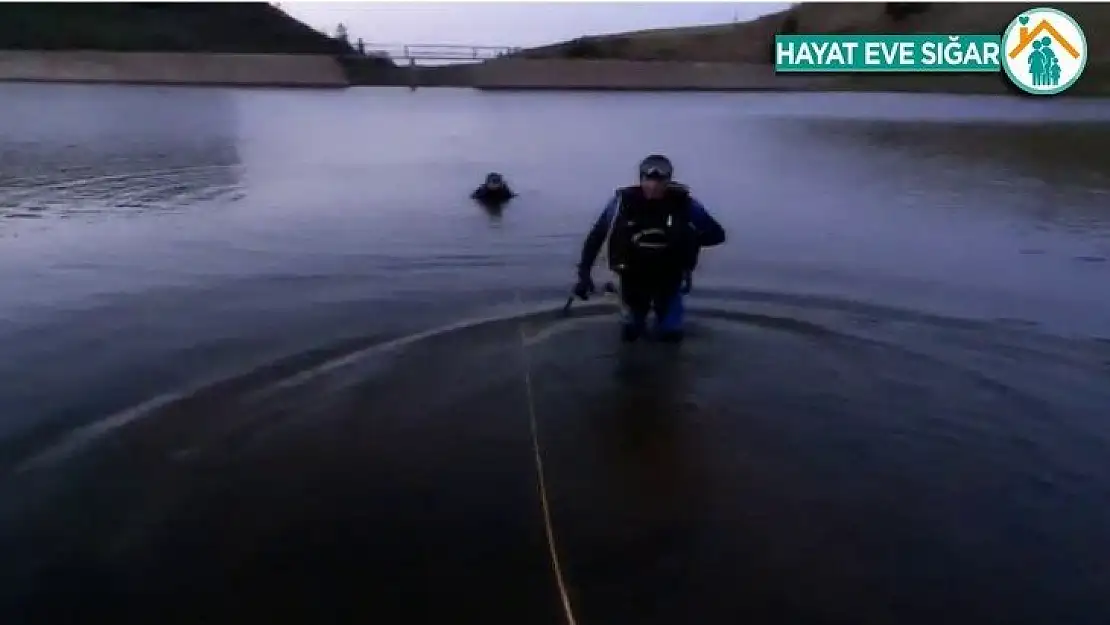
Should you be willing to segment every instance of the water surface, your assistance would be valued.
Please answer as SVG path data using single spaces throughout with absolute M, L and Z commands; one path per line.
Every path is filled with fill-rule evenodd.
M 0 607 L 11 622 L 55 622 L 66 618 L 180 622 L 561 623 L 536 481 L 530 414 L 534 415 L 563 572 L 581 623 L 769 622 L 851 623 L 1105 623 L 1110 551 L 1110 261 L 1110 106 L 1097 100 L 863 94 L 485 94 L 455 90 L 310 92 L 11 85 L 0 88 L 0 437 Z M 557 317 L 583 235 L 615 186 L 631 183 L 639 158 L 662 151 L 729 232 L 728 245 L 704 253 L 691 302 L 690 337 L 682 347 L 618 344 L 612 301 L 581 304 L 569 320 Z M 465 198 L 489 170 L 502 171 L 521 196 L 493 215 Z

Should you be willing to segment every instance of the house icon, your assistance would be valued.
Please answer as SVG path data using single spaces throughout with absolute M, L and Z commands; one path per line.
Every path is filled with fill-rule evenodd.
M 1045 19 L 1041 19 L 1041 21 L 1030 31 L 1027 25 L 1022 25 L 1019 30 L 1018 43 L 1008 54 L 1010 59 L 1014 59 L 1023 51 L 1042 33 L 1046 33 L 1054 39 L 1069 55 L 1078 60 L 1080 57 L 1080 52 Z
M 1042 7 L 1025 11 L 1011 21 L 1002 36 L 1004 54 L 1000 60 L 1001 68 L 1018 89 L 1032 95 L 1056 95 L 1073 86 L 1082 74 L 1088 59 L 1088 42 L 1083 30 L 1073 17 L 1058 9 Z

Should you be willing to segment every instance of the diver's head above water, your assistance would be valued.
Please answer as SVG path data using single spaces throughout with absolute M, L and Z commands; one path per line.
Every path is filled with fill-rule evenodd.
M 645 197 L 649 199 L 657 199 L 663 196 L 673 177 L 673 165 L 665 155 L 653 154 L 642 160 L 639 166 L 639 173 L 640 185 Z
M 473 199 L 481 201 L 485 203 L 505 203 L 516 195 L 509 187 L 500 173 L 495 172 L 491 172 L 486 175 L 484 182 L 475 189 L 471 195 Z
M 493 190 L 494 189 L 500 189 L 504 184 L 503 176 L 496 172 L 491 172 L 486 177 L 485 184 L 486 188 Z

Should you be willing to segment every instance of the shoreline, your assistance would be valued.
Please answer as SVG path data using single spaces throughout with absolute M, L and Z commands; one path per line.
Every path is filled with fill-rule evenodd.
M 349 87 L 462 88 L 493 92 L 513 91 L 731 93 L 879 92 L 981 95 L 1020 95 L 998 74 L 888 75 L 775 74 L 770 65 L 714 62 L 539 59 L 499 59 L 467 65 L 420 66 L 383 65 L 378 61 L 339 58 L 325 55 L 66 51 L 0 51 L 0 83 L 47 84 L 89 84 L 298 89 L 344 89 Z M 1110 97 L 1110 68 L 1095 65 L 1064 98 Z
M 934 74 L 775 74 L 772 66 L 749 63 L 658 61 L 538 59 L 498 59 L 470 65 L 395 67 L 352 76 L 352 86 L 392 86 L 414 88 L 446 87 L 469 88 L 481 91 L 650 92 L 761 93 L 849 92 L 864 93 L 927 93 L 965 95 L 998 95 L 1025 96 L 1000 73 Z M 1089 68 L 1077 86 L 1063 95 L 1066 99 L 1110 96 L 1110 68 L 1095 66 Z
M 135 85 L 250 87 L 338 89 L 349 87 L 351 83 L 337 58 L 326 55 L 292 54 L 245 54 L 223 53 L 64 51 L 2 50 L 0 54 L 0 83 L 110 84 Z
M 349 85 L 306 84 L 302 82 L 251 82 L 241 83 L 192 81 L 188 80 L 174 81 L 126 80 L 70 79 L 61 80 L 53 79 L 27 78 L 0 78 L 0 84 L 31 84 L 125 86 L 172 87 L 223 88 L 248 89 L 285 89 L 308 90 L 342 90 L 356 85 Z

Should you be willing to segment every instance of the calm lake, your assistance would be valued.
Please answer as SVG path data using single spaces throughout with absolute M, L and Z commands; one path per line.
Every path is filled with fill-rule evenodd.
M 776 623 L 1105 625 L 1110 616 L 1110 103 L 1098 100 L 875 94 L 486 94 L 464 90 L 357 89 L 327 92 L 3 84 L 0 94 L 0 622 L 553 624 L 565 622 L 549 547 L 535 459 L 538 441 L 555 549 L 573 612 L 582 624 Z M 689 336 L 684 345 L 620 344 L 612 300 L 577 304 L 570 318 L 559 317 L 583 237 L 615 187 L 634 183 L 637 162 L 661 151 L 729 233 L 727 245 L 704 252 L 691 297 Z M 467 198 L 488 171 L 501 171 L 521 196 L 495 215 Z

